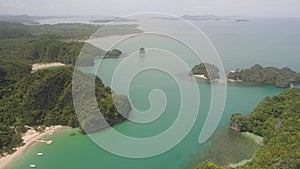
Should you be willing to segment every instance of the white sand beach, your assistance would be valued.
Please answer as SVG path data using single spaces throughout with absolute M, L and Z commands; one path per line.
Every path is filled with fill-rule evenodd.
M 58 62 L 54 62 L 52 63 L 47 63 L 33 64 L 32 67 L 32 71 L 36 71 L 36 70 L 48 68 L 53 67 L 67 66 L 65 64 Z
M 58 126 L 54 126 L 46 128 L 43 132 L 37 132 L 32 129 L 28 130 L 22 137 L 24 144 L 23 146 L 16 148 L 17 150 L 12 154 L 5 156 L 0 159 L 0 168 L 4 168 L 8 166 L 8 165 L 12 163 L 18 158 L 25 153 L 25 152 L 32 144 L 36 143 L 36 140 L 41 139 L 45 136 L 50 134 L 59 129 L 61 129 L 64 127 L 60 125 L 56 125 Z
M 209 79 L 203 75 L 193 75 L 193 77 L 205 79 Z

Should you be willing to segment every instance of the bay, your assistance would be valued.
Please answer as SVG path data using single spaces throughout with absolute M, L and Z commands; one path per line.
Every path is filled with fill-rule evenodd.
M 202 160 L 210 159 L 214 160 L 222 158 L 227 160 L 220 160 L 215 162 L 222 164 L 232 163 L 251 158 L 257 149 L 257 145 L 253 144 L 243 137 L 227 131 L 226 130 L 230 117 L 234 113 L 249 114 L 264 97 L 276 95 L 286 89 L 280 89 L 269 86 L 244 86 L 232 84 L 228 86 L 225 110 L 217 130 L 211 139 L 204 144 L 198 144 L 198 138 L 207 114 L 210 104 L 210 96 L 211 86 L 206 83 L 199 82 L 198 86 L 200 93 L 200 110 L 194 126 L 190 132 L 184 140 L 174 148 L 167 152 L 155 157 L 140 159 L 134 159 L 121 157 L 110 153 L 97 146 L 88 136 L 78 134 L 76 129 L 66 129 L 49 137 L 55 141 L 53 145 L 36 144 L 18 160 L 8 168 L 16 169 L 21 168 L 29 168 L 29 164 L 34 163 L 40 168 L 61 168 L 65 169 L 98 168 L 107 168 L 111 169 L 124 168 L 173 168 L 171 169 L 191 168 L 197 165 Z M 272 66 L 283 67 L 288 66 L 299 72 L 300 56 L 300 48 L 298 48 L 300 41 L 299 31 L 300 23 L 300 19 L 282 18 L 263 18 L 259 19 L 254 19 L 247 22 L 193 22 L 208 35 L 217 49 L 223 62 L 225 69 L 230 70 L 237 68 L 245 68 L 257 63 L 267 66 Z M 114 127 L 118 131 L 130 136 L 141 137 L 147 137 L 155 135 L 167 129 L 174 121 L 178 112 L 180 102 L 178 88 L 175 81 L 166 74 L 153 70 L 148 72 L 144 72 L 138 76 L 133 80 L 130 98 L 136 107 L 142 110 L 146 110 L 150 105 L 148 97 L 150 91 L 158 88 L 164 91 L 168 99 L 168 103 L 162 117 L 148 126 L 130 122 L 126 122 Z M 119 64 L 124 58 L 119 59 L 107 59 L 102 62 L 97 74 L 107 86 L 111 84 L 110 78 L 115 66 Z M 222 154 L 216 158 L 216 153 L 206 154 L 212 151 L 212 147 L 224 148 L 218 152 L 230 151 L 230 145 L 244 145 L 244 149 L 233 151 L 228 154 Z M 81 70 L 88 72 L 93 72 L 95 67 L 86 67 Z M 35 154 L 38 152 L 43 152 L 45 156 L 40 157 Z M 188 79 L 180 78 L 186 84 L 190 83 Z M 97 133 L 98 137 L 101 138 L 101 133 Z M 226 142 L 220 142 L 223 138 Z M 235 156 L 242 154 L 239 158 Z M 126 49 L 120 49 L 126 52 Z M 71 133 L 77 133 L 75 136 Z M 180 73 L 177 75 L 181 77 Z

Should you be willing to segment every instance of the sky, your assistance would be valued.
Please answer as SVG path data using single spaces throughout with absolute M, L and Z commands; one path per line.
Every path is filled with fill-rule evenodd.
M 270 17 L 300 17 L 300 0 L 0 0 L 0 14 L 13 14 L 18 15 L 22 14 L 35 15 L 89 15 L 112 16 L 121 16 L 144 12 L 162 12 L 180 16 L 185 14 L 198 15 L 208 15 L 231 16 L 247 16 Z

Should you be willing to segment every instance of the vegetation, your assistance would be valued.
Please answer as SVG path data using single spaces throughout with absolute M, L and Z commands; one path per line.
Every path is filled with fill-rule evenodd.
M 225 167 L 219 166 L 214 164 L 210 162 L 207 162 L 203 164 L 200 166 L 196 168 L 198 169 L 227 169 Z
M 6 60 L 2 59 L 4 60 L 0 60 L 0 98 L 2 98 L 1 89 L 12 84 L 16 82 L 23 77 L 31 72 L 31 66 L 28 65 L 18 61 L 12 61 Z
M 16 23 L 12 23 L 2 22 L 0 20 L 0 37 L 1 39 L 12 38 L 28 37 L 32 36 L 31 35 L 25 25 Z
M 214 80 L 212 79 L 219 79 L 219 71 L 218 67 L 215 66 L 215 65 L 207 63 L 202 63 L 198 65 L 197 65 L 193 68 L 191 72 L 192 72 L 193 75 L 204 75 L 204 77 Z
M 239 80 L 260 83 L 260 84 L 273 85 L 277 87 L 289 87 L 294 84 L 300 83 L 300 74 L 297 73 L 286 67 L 281 69 L 276 68 L 272 67 L 268 67 L 264 68 L 260 65 L 257 64 L 255 65 L 249 69 L 241 70 L 237 70 L 234 72 L 230 72 L 228 75 L 228 79 Z
M 264 139 L 264 145 L 257 153 L 253 160 L 237 168 L 244 169 L 262 169 L 283 168 L 296 169 L 300 168 L 300 97 L 300 89 L 293 88 L 284 92 L 277 96 L 265 98 L 254 110 L 249 116 L 243 116 L 239 114 L 235 114 L 232 116 L 230 126 L 236 130 L 243 132 L 250 132 L 263 137 Z M 199 166 L 199 169 L 205 168 L 206 164 Z
M 0 38 L 16 38 L 34 36 L 54 36 L 60 39 L 75 40 L 84 40 L 88 39 L 92 37 L 94 38 L 106 36 L 127 34 L 138 33 L 143 32 L 137 28 L 139 26 L 134 24 L 122 25 L 104 25 L 93 24 L 71 23 L 60 23 L 51 25 L 49 24 L 41 25 L 37 24 L 33 25 L 25 25 L 21 23 L 26 22 L 34 23 L 34 18 L 23 19 L 19 18 L 20 19 L 10 17 L 0 16 Z M 11 21 L 16 22 L 18 23 L 11 23 Z
M 123 53 L 121 51 L 117 49 L 113 49 L 113 50 L 107 52 L 104 57 L 107 58 L 117 58 Z
M 43 25 L 29 25 L 28 28 L 29 32 L 33 35 L 38 36 L 55 36 L 60 38 L 61 39 L 83 40 L 87 39 L 91 38 L 89 37 L 104 25 L 80 24 L 82 23 L 58 23 L 60 24 L 48 25 L 49 24 Z
M 49 126 L 59 124 L 74 127 L 78 127 L 79 123 L 74 109 L 72 97 L 72 85 L 73 67 L 69 66 L 58 69 L 40 70 L 34 73 L 27 75 L 15 84 L 5 88 L 5 94 L 6 93 L 0 101 L 0 112 L 1 132 L 4 140 L 0 142 L 1 148 L 9 147 L 10 148 L 16 144 L 10 140 L 4 138 L 13 138 L 20 141 L 20 135 L 14 135 L 20 133 L 14 131 L 27 125 L 32 126 L 44 125 Z M 112 95 L 118 99 L 119 101 L 118 107 L 127 114 L 131 109 L 126 96 L 113 94 L 112 93 L 110 87 L 105 87 L 99 78 L 96 78 L 95 89 L 96 97 L 99 104 L 99 109 L 107 120 L 110 126 L 125 120 L 123 116 L 119 114 L 118 110 L 113 102 Z M 82 77 L 85 74 L 81 73 Z M 95 76 L 91 74 L 90 76 Z
M 78 128 L 79 124 L 73 105 L 72 88 L 73 66 L 80 52 L 83 60 L 84 66 L 94 64 L 94 60 L 99 56 L 104 56 L 106 52 L 89 44 L 85 45 L 81 42 L 73 39 L 87 38 L 86 30 L 94 31 L 100 27 L 90 25 L 80 24 L 33 25 L 25 25 L 18 23 L 13 23 L 1 22 L 0 25 L 0 152 L 10 152 L 15 147 L 22 143 L 21 134 L 26 131 L 25 125 L 34 126 L 48 126 L 60 124 Z M 131 109 L 127 96 L 116 94 L 109 87 L 105 87 L 100 79 L 91 74 L 84 74 L 81 72 L 77 74 L 83 77 L 87 76 L 95 78 L 95 86 L 94 90 L 99 109 L 110 126 L 126 120 L 126 117 Z M 31 64 L 41 62 L 60 62 L 70 65 L 56 69 L 51 69 L 39 70 L 33 73 L 31 71 Z M 79 126 L 85 129 L 89 124 L 93 124 L 91 119 L 83 119 L 86 123 Z M 122 53 L 118 50 L 114 50 L 107 53 L 115 57 L 116 53 Z M 82 50 L 83 46 L 93 50 L 86 51 Z M 84 113 L 90 113 L 94 109 L 90 109 Z
M 8 60 L 11 62 L 21 62 L 24 64 L 42 63 L 53 62 L 60 62 L 66 64 L 70 64 L 74 65 L 80 52 L 82 51 L 81 55 L 80 62 L 81 66 L 90 66 L 94 64 L 94 60 L 101 57 L 108 58 L 116 58 L 120 56 L 122 52 L 120 50 L 116 49 L 107 52 L 90 44 L 84 45 L 84 42 L 71 40 L 65 38 L 78 39 L 77 36 L 83 36 L 82 32 L 88 33 L 90 35 L 99 28 L 99 26 L 82 24 L 67 24 L 45 25 L 38 25 L 30 26 L 17 23 L 10 23 L 2 22 L 0 25 L 0 60 Z M 131 31 L 131 28 L 127 29 Z M 90 31 L 86 31 L 87 28 Z M 82 50 L 83 48 L 87 50 Z

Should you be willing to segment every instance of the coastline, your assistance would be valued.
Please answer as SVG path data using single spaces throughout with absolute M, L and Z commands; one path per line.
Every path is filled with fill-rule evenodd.
M 263 137 L 259 136 L 249 132 L 242 132 L 242 135 L 247 138 L 253 141 L 257 144 L 261 146 L 264 146 L 263 139 Z
M 58 62 L 55 62 L 51 63 L 42 63 L 38 64 L 37 62 L 37 64 L 33 64 L 32 67 L 32 71 L 41 70 L 39 69 L 44 69 L 52 67 L 57 67 L 66 66 L 65 64 Z
M 227 81 L 232 83 L 239 82 L 244 82 L 242 80 L 238 80 L 230 79 L 227 78 Z
M 204 76 L 206 75 L 196 75 L 194 74 L 191 76 L 197 79 L 203 80 L 209 82 L 217 83 L 221 84 L 225 83 L 224 80 L 220 79 L 210 79 L 206 77 Z
M 227 167 L 234 168 L 245 165 L 247 163 L 251 161 L 252 161 L 252 160 L 254 157 L 250 159 L 246 159 L 236 163 L 231 163 L 228 165 L 227 166 Z
M 261 146 L 265 145 L 263 143 L 263 137 L 259 136 L 249 132 L 242 132 L 241 135 L 246 138 L 251 140 L 257 144 L 257 145 Z M 236 163 L 229 163 L 227 166 L 227 167 L 234 168 L 244 165 L 249 162 L 252 161 L 255 156 L 255 154 L 253 157 L 249 159 L 245 159 L 240 161 Z
M 48 135 L 49 135 L 55 131 L 57 131 L 64 128 L 64 126 L 58 125 L 54 126 L 53 126 L 46 129 L 42 132 L 35 132 L 31 129 L 26 132 L 22 137 L 24 145 L 20 147 L 18 147 L 16 151 L 13 153 L 6 156 L 0 158 L 0 168 L 4 168 L 7 167 L 16 160 L 24 154 L 30 147 L 36 143 L 36 140 L 41 139 Z
M 197 75 L 193 74 L 192 76 L 198 78 L 205 79 L 206 80 L 210 80 L 208 78 L 203 75 Z

